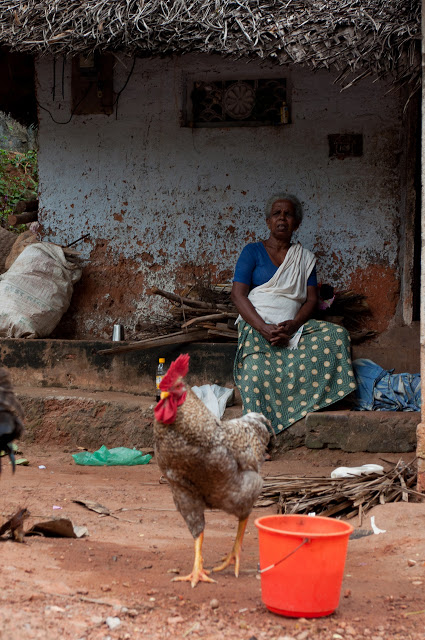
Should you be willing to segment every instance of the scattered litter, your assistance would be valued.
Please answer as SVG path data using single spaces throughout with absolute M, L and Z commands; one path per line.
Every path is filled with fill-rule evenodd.
M 425 613 L 425 609 L 422 610 L 410 612 L 405 613 L 404 616 L 409 616 L 414 615 L 423 614 Z
M 41 469 L 46 469 L 46 466 L 44 465 L 39 465 L 38 468 Z
M 136 524 L 140 521 L 129 520 L 129 519 L 122 518 L 114 514 L 106 507 L 94 501 L 77 499 L 72 501 L 77 504 L 79 504 L 97 513 L 102 517 L 109 516 L 118 520 L 134 524 Z
M 16 465 L 28 466 L 29 464 L 29 463 L 28 459 L 24 458 L 18 458 L 20 459 L 16 459 L 15 462 Z
M 121 625 L 121 621 L 120 618 L 116 617 L 114 617 L 108 616 L 105 621 L 110 630 L 113 630 L 117 628 Z
M 62 509 L 62 507 L 57 505 L 53 505 L 53 510 L 58 510 Z
M 231 388 L 222 387 L 215 384 L 212 385 L 206 384 L 201 386 L 193 386 L 192 390 L 197 396 L 217 418 L 221 419 L 225 411 L 226 407 L 231 405 L 233 401 L 234 390 Z
M 343 478 L 357 476 L 367 475 L 375 473 L 381 475 L 384 473 L 384 469 L 381 465 L 373 464 L 366 464 L 361 466 L 355 467 L 340 467 L 331 472 L 331 478 Z
M 171 626 L 173 626 L 181 623 L 184 622 L 184 618 L 182 616 L 176 615 L 174 616 L 170 616 L 167 620 L 167 624 Z
M 47 605 L 45 608 L 45 612 L 48 613 L 52 612 L 53 613 L 64 613 L 66 610 L 62 607 L 60 607 L 56 605 Z
M 143 451 L 121 447 L 113 448 L 109 450 L 104 444 L 98 450 L 93 453 L 87 452 L 72 454 L 73 458 L 77 465 L 94 466 L 114 466 L 119 465 L 130 466 L 147 464 L 153 456 L 149 454 L 143 455 Z
M 210 601 L 210 605 L 211 609 L 218 609 L 219 607 L 219 601 L 215 598 Z
M 187 629 L 183 634 L 183 638 L 187 637 L 190 633 L 199 631 L 201 627 L 200 623 L 199 622 L 195 622 L 192 626 Z
M 106 507 L 96 502 L 88 500 L 77 499 L 72 501 L 75 503 L 80 504 L 84 506 L 90 510 L 94 511 L 100 514 L 107 515 L 111 515 L 110 510 Z
M 386 531 L 387 530 L 383 530 L 377 527 L 375 523 L 375 516 L 371 516 L 371 526 L 374 533 L 375 534 L 385 533 Z
M 74 525 L 70 519 L 66 518 L 56 518 L 43 522 L 35 523 L 24 535 L 35 535 L 40 534 L 46 537 L 80 538 L 89 534 L 88 533 L 87 527 Z
M 415 566 L 417 563 L 417 561 L 410 559 L 408 559 L 407 562 L 408 566 L 411 567 Z

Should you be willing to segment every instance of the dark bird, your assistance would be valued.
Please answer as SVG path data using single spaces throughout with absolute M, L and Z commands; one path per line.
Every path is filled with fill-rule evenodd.
M 3 451 L 9 456 L 12 464 L 13 471 L 15 471 L 15 457 L 11 444 L 13 440 L 19 438 L 22 434 L 24 429 L 23 424 L 23 410 L 13 391 L 9 375 L 5 368 L 0 368 L 0 452 Z M 1 471 L 1 456 L 0 458 L 0 473 Z
M 0 537 L 9 530 L 11 533 L 11 537 L 17 542 L 24 542 L 24 538 L 25 534 L 24 529 L 24 522 L 30 515 L 30 511 L 26 508 L 19 508 L 0 528 Z
M 160 383 L 161 399 L 154 409 L 155 416 L 154 431 L 157 462 L 170 485 L 175 504 L 185 521 L 195 541 L 195 558 L 192 572 L 188 576 L 175 578 L 176 581 L 190 581 L 193 588 L 199 581 L 214 582 L 203 567 L 202 548 L 205 522 L 204 509 L 220 509 L 237 517 L 239 522 L 235 542 L 231 551 L 213 571 L 220 571 L 234 563 L 236 578 L 239 573 L 241 546 L 249 515 L 262 489 L 263 483 L 260 473 L 260 469 L 269 439 L 268 421 L 262 414 L 250 413 L 240 418 L 221 422 L 185 384 L 184 379 L 188 371 L 189 357 L 186 353 L 177 357 Z

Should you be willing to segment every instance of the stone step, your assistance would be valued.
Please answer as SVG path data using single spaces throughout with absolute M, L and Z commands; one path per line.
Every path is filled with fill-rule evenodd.
M 312 449 L 321 449 L 327 447 L 333 449 L 340 449 L 346 452 L 387 452 L 402 453 L 416 450 L 416 429 L 421 420 L 420 412 L 406 412 L 354 411 L 342 410 L 310 413 L 305 418 L 306 431 L 305 436 L 305 446 Z
M 59 444 L 97 449 L 103 444 L 108 447 L 122 446 L 141 448 L 153 447 L 153 410 L 156 402 L 154 396 L 108 391 L 96 391 L 76 389 L 25 387 L 17 387 L 16 392 L 25 412 L 26 426 L 24 441 Z M 420 421 L 420 414 L 416 412 L 357 412 L 344 410 L 309 413 L 305 419 L 298 422 L 277 437 L 274 444 L 275 452 L 283 454 L 287 450 L 303 445 L 312 449 L 331 448 L 351 452 L 387 452 L 402 453 L 416 450 L 416 428 Z M 224 418 L 231 419 L 243 415 L 239 397 L 237 393 L 234 406 L 227 408 Z
M 141 448 L 153 446 L 153 434 L 152 429 L 155 400 L 153 397 L 115 392 L 99 392 L 75 389 L 18 387 L 15 391 L 24 409 L 26 430 L 24 440 L 40 444 L 52 442 L 56 444 L 78 446 L 95 449 L 103 445 L 110 447 L 120 446 Z
M 24 409 L 26 430 L 23 441 L 40 443 L 52 443 L 96 449 L 103 445 L 110 447 L 122 446 L 141 448 L 153 447 L 153 411 L 157 400 L 152 396 L 115 392 L 100 392 L 77 389 L 66 390 L 61 388 L 16 387 L 15 392 Z M 225 410 L 225 418 L 230 419 L 242 415 L 242 406 L 237 403 Z

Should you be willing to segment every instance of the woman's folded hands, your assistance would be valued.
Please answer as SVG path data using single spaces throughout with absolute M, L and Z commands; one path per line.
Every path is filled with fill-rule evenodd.
M 290 339 L 298 329 L 299 325 L 293 320 L 289 320 L 276 324 L 264 324 L 260 331 L 264 338 L 270 342 L 274 346 L 281 346 L 286 347 L 288 344 Z

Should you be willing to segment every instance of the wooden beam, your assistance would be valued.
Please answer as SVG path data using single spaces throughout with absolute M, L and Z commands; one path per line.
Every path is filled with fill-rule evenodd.
M 167 335 L 150 338 L 118 347 L 114 347 L 110 349 L 99 350 L 97 353 L 101 355 L 111 355 L 128 352 L 141 350 L 175 344 L 182 344 L 206 340 L 208 339 L 208 330 L 194 330 L 186 332 L 182 331 Z

